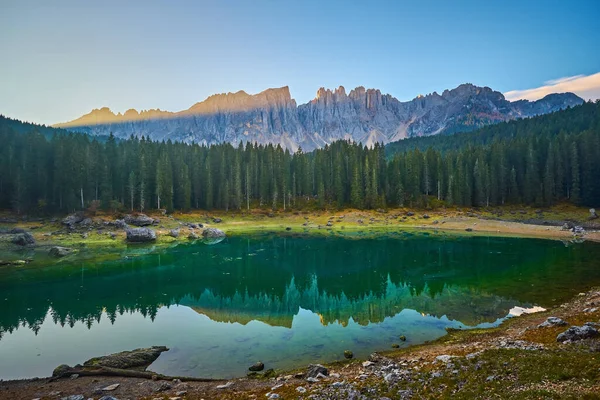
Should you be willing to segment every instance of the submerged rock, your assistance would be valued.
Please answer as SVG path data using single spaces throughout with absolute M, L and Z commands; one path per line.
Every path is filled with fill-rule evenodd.
M 137 368 L 141 367 L 145 368 L 151 364 L 159 357 L 161 353 L 170 350 L 164 346 L 154 346 L 150 348 L 142 348 L 129 351 L 125 351 L 100 357 L 93 358 L 87 361 L 82 365 L 87 366 L 99 366 L 122 369 Z M 61 366 L 56 369 L 63 367 Z
M 558 335 L 556 340 L 559 342 L 574 341 L 598 337 L 600 333 L 597 329 L 588 325 L 581 326 L 583 327 L 573 326 L 568 329 L 568 330 Z
M 154 230 L 147 228 L 135 228 L 126 230 L 127 238 L 127 242 L 150 242 L 156 240 L 156 234 Z
M 226 236 L 224 232 L 219 229 L 215 228 L 206 228 L 202 233 L 203 237 L 208 238 L 219 238 L 224 237 Z
M 258 371 L 262 371 L 264 368 L 265 367 L 263 363 L 261 362 L 256 362 L 256 363 L 249 367 L 249 371 L 257 372 Z
M 352 359 L 354 355 L 353 356 L 353 352 L 349 350 L 345 350 L 344 353 L 344 357 L 347 359 Z
M 73 249 L 65 247 L 57 246 L 55 246 L 49 249 L 49 255 L 56 257 L 64 257 L 73 253 Z

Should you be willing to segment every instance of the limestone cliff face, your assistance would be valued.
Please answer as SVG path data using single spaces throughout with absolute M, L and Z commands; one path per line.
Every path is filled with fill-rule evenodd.
M 288 87 L 269 89 L 255 95 L 240 92 L 214 95 L 186 110 L 174 113 L 157 109 L 144 111 L 129 110 L 123 114 L 114 114 L 108 108 L 96 109 L 76 120 L 55 126 L 94 135 L 107 135 L 112 132 L 116 137 L 126 138 L 131 135 L 148 137 L 154 140 L 170 140 L 206 144 L 250 142 L 279 145 L 294 152 L 301 146 L 304 150 L 312 150 L 337 140 L 352 140 L 370 146 L 377 142 L 386 143 L 409 137 L 464 131 L 503 121 L 553 112 L 571 106 L 579 105 L 584 101 L 573 93 L 553 94 L 534 102 L 524 101 L 508 102 L 502 94 L 487 87 L 478 87 L 471 84 L 463 84 L 454 89 L 418 97 L 410 101 L 402 102 L 376 89 L 356 88 L 347 93 L 343 86 L 333 90 L 320 88 L 312 101 L 298 106 L 290 94 Z

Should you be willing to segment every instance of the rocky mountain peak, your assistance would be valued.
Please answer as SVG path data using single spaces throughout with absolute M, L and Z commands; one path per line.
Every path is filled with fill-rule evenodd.
M 488 124 L 552 112 L 582 103 L 582 99 L 571 93 L 553 94 L 537 101 L 508 102 L 502 94 L 489 88 L 466 83 L 450 90 L 444 90 L 441 95 L 435 92 L 403 102 L 377 89 L 358 86 L 347 94 L 343 86 L 333 89 L 319 88 L 314 99 L 298 107 L 287 86 L 269 89 L 253 95 L 243 91 L 213 95 L 186 110 L 174 113 L 158 110 L 137 111 L 133 109 L 117 115 L 107 108 L 96 109 L 76 120 L 59 126 L 94 135 L 108 135 L 111 131 L 118 137 L 126 138 L 133 134 L 139 136 L 143 135 L 155 140 L 175 140 L 208 144 L 250 142 L 278 144 L 294 152 L 299 146 L 306 150 L 319 148 L 336 140 L 351 140 L 368 145 L 378 142 L 387 143 L 408 137 L 471 130 Z

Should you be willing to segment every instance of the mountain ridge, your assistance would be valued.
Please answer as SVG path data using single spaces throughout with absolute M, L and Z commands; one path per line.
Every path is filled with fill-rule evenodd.
M 343 86 L 334 89 L 318 88 L 315 98 L 299 106 L 291 96 L 288 86 L 267 89 L 256 94 L 249 94 L 244 91 L 215 94 L 185 110 L 173 112 L 156 109 L 138 111 L 134 109 L 115 114 L 107 107 L 96 109 L 75 120 L 53 126 L 94 135 L 107 135 L 112 132 L 116 137 L 145 136 L 155 140 L 169 140 L 207 144 L 250 142 L 279 145 L 292 151 L 302 147 L 306 151 L 322 147 L 336 140 L 352 140 L 370 146 L 377 142 L 390 143 L 404 138 L 472 130 L 489 124 L 548 113 L 583 103 L 583 99 L 572 93 L 550 94 L 536 101 L 521 100 L 513 102 L 506 100 L 503 94 L 486 87 L 465 83 L 453 89 L 445 89 L 441 95 L 435 92 L 403 102 L 388 94 L 382 94 L 380 90 L 358 86 L 347 93 Z

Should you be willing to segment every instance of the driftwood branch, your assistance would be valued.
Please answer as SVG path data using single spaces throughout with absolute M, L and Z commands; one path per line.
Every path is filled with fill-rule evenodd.
M 222 381 L 218 379 L 189 377 L 169 376 L 147 371 L 141 371 L 115 368 L 105 367 L 94 367 L 85 366 L 81 367 L 76 367 L 62 370 L 60 374 L 57 374 L 50 378 L 50 382 L 76 374 L 83 376 L 107 376 L 126 377 L 159 380 L 172 380 L 177 379 L 182 381 L 197 382 L 211 382 Z

